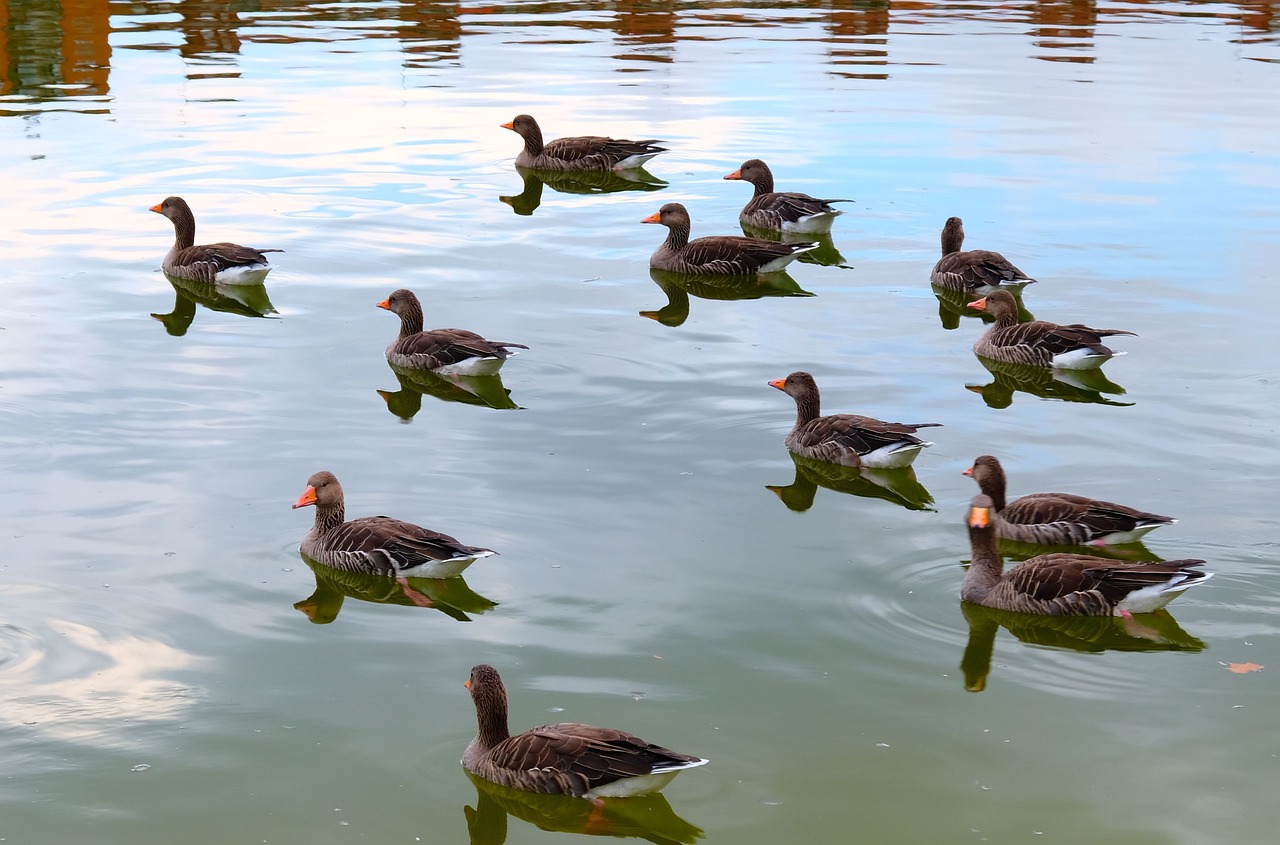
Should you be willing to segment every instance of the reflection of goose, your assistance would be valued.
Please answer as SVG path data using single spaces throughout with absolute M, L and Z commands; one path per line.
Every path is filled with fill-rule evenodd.
M 765 485 L 792 511 L 806 511 L 812 506 L 818 487 L 861 497 L 882 499 L 912 510 L 927 510 L 933 502 L 932 495 L 918 482 L 913 468 L 879 469 L 846 466 L 804 457 L 793 452 L 789 452 L 795 466 L 795 479 L 789 486 Z
M 544 143 L 540 128 L 535 119 L 522 113 L 501 127 L 518 133 L 524 139 L 524 147 L 514 162 L 520 167 L 551 171 L 622 170 L 639 167 L 666 149 L 653 140 L 634 141 L 597 136 L 567 137 Z
M 303 613 L 313 624 L 328 624 L 336 619 L 347 596 L 370 603 L 433 608 L 458 621 L 471 621 L 467 613 L 481 614 L 495 607 L 496 603 L 472 591 L 462 577 L 438 579 L 397 577 L 393 580 L 380 575 L 338 570 L 324 565 L 302 554 L 302 558 L 312 570 L 316 583 L 315 591 L 307 598 L 294 603 L 293 607 Z
M 467 772 L 477 792 L 476 806 L 464 808 L 471 845 L 503 845 L 506 839 L 508 814 L 546 831 L 601 836 L 640 838 L 659 845 L 691 845 L 703 836 L 703 831 L 675 814 L 666 798 L 660 793 L 624 798 L 608 798 L 590 802 L 570 796 L 531 793 L 493 783 Z
M 517 167 L 517 171 L 523 180 L 523 187 L 520 195 L 499 197 L 500 201 L 510 206 L 518 215 L 529 216 L 540 206 L 544 184 L 561 193 L 572 194 L 602 194 L 629 191 L 655 191 L 667 187 L 668 183 L 654 177 L 641 167 L 620 171 L 540 171 Z
M 1204 642 L 1186 633 L 1166 609 L 1136 617 L 1053 617 L 1011 612 L 962 601 L 961 609 L 969 628 L 969 637 L 960 666 L 964 675 L 965 689 L 972 692 L 984 691 L 989 673 L 995 638 L 1000 627 L 1004 627 L 1018 640 L 1031 645 L 1060 648 L 1090 653 L 1099 653 L 1109 650 L 1133 652 L 1176 651 L 1198 652 L 1205 648 Z
M 474 666 L 467 684 L 477 713 L 478 733 L 465 750 L 461 764 L 479 777 L 502 785 L 531 792 L 595 798 L 633 796 L 659 791 L 681 770 L 704 765 L 708 760 L 683 754 L 647 742 L 623 731 L 575 723 L 561 723 L 541 726 L 513 736 L 509 732 L 507 695 L 498 672 L 486 663 Z
M 743 233 L 749 237 L 770 240 L 779 240 L 785 243 L 808 242 L 816 244 L 814 249 L 801 253 L 798 258 L 798 262 L 825 266 L 835 266 L 847 269 L 852 269 L 835 245 L 830 233 L 812 233 L 804 234 L 761 229 L 745 224 L 741 224 Z
M 315 523 L 303 539 L 300 547 L 303 554 L 323 564 L 337 569 L 387 575 L 445 578 L 458 575 L 476 560 L 495 554 L 494 550 L 463 545 L 454 538 L 407 522 L 383 516 L 366 517 L 345 521 L 344 498 L 341 486 L 332 472 L 320 471 L 311 476 L 303 493 L 293 505 L 295 509 L 312 505 L 316 507 Z
M 271 268 L 263 253 L 284 251 L 279 249 L 256 249 L 226 242 L 198 245 L 194 245 L 195 219 L 187 203 L 180 197 L 172 196 L 149 208 L 154 212 L 159 213 L 171 220 L 175 229 L 175 243 L 161 262 L 165 273 L 185 279 L 228 284 L 261 284 Z
M 421 305 L 416 295 L 408 289 L 397 289 L 386 299 L 378 303 L 376 307 L 393 312 L 400 318 L 401 328 L 398 336 L 386 349 L 387 361 L 398 367 L 464 375 L 491 375 L 497 372 L 507 358 L 514 354 L 509 348 L 528 349 L 524 344 L 490 341 L 469 330 L 446 328 L 423 331 L 424 320 Z
M 400 385 L 399 391 L 377 390 L 378 394 L 384 399 L 390 412 L 407 423 L 420 411 L 423 394 L 429 394 L 440 400 L 465 404 L 488 406 L 497 409 L 514 409 L 519 407 L 510 397 L 510 390 L 503 384 L 500 374 L 471 376 L 465 375 L 441 374 L 424 370 L 409 370 L 390 366 Z
M 969 307 L 988 312 L 996 318 L 975 343 L 973 349 L 980 356 L 1009 363 L 1066 369 L 1088 369 L 1098 367 L 1118 353 L 1101 343 L 1103 337 L 1136 334 L 1125 330 L 1091 328 L 1080 324 L 1063 325 L 1037 320 L 1021 324 L 1017 322 L 1017 303 L 1007 290 L 995 290 L 982 299 L 969 303 Z
M 990 455 L 981 455 L 963 474 L 974 479 L 983 493 L 992 500 L 996 532 L 999 536 L 1023 542 L 1044 544 L 1099 545 L 1132 543 L 1156 528 L 1178 522 L 1175 518 L 1137 510 L 1128 506 L 1066 493 L 1036 493 L 1026 495 L 1006 504 L 1006 475 L 998 459 Z
M 1133 406 L 1133 402 L 1121 402 L 1109 398 L 1103 394 L 1122 395 L 1126 392 L 1124 388 L 1109 380 L 1100 368 L 1081 370 L 1065 370 L 1007 363 L 977 356 L 979 363 L 992 374 L 993 380 L 987 385 L 966 384 L 964 388 L 982 396 L 985 403 L 992 408 L 1008 408 L 1012 403 L 1014 393 L 1020 391 L 1045 399 L 1126 407 Z
M 998 252 L 983 250 L 962 251 L 964 236 L 962 220 L 958 217 L 950 217 L 945 223 L 941 236 L 942 256 L 933 269 L 930 279 L 933 284 L 942 288 L 977 293 L 986 293 L 998 287 L 1020 287 L 1035 282 Z
M 749 159 L 737 170 L 723 177 L 726 180 L 740 180 L 750 182 L 754 187 L 754 194 L 739 214 L 741 225 L 783 232 L 812 233 L 829 233 L 835 218 L 844 212 L 833 207 L 830 203 L 854 201 L 846 199 L 819 199 L 800 192 L 774 192 L 774 180 L 770 168 L 761 159 Z
M 754 276 L 707 276 L 667 271 L 650 268 L 650 277 L 668 296 L 668 304 L 655 311 L 639 311 L 640 315 L 672 327 L 681 325 L 688 319 L 690 308 L 690 295 L 703 299 L 727 301 L 756 299 L 766 297 L 810 297 L 815 295 L 804 290 L 785 272 Z
M 770 380 L 769 385 L 786 393 L 794 399 L 797 409 L 796 423 L 784 442 L 791 451 L 806 457 L 853 467 L 861 466 L 885 468 L 905 467 L 910 465 L 922 449 L 933 444 L 914 436 L 917 429 L 925 427 L 940 427 L 937 423 L 907 424 L 886 422 L 873 418 L 852 414 L 820 415 L 820 394 L 815 381 L 809 373 L 797 370 L 784 379 Z
M 172 311 L 166 314 L 154 313 L 150 316 L 161 322 L 170 336 L 183 336 L 195 318 L 197 303 L 211 310 L 251 317 L 264 317 L 277 313 L 263 285 L 228 285 L 182 279 L 165 273 L 165 277 L 175 290 L 175 302 Z
M 1005 572 L 997 545 L 993 502 L 988 496 L 981 494 L 973 499 L 967 520 L 973 558 L 961 585 L 961 600 L 1003 610 L 1049 616 L 1119 616 L 1157 611 L 1190 587 L 1205 583 L 1213 575 L 1200 569 L 1206 561 L 1191 559 L 1157 562 L 1118 561 L 1089 555 L 1062 553 L 1034 557 Z
M 977 318 L 988 324 L 996 319 L 989 313 L 968 306 L 973 300 L 973 293 L 946 289 L 935 284 L 930 286 L 939 304 L 938 311 L 939 319 L 944 329 L 953 330 L 959 327 L 963 318 Z M 1034 317 L 1023 304 L 1021 287 L 1012 287 L 1008 292 L 1013 296 L 1017 309 L 1016 320 L 1020 323 L 1032 321 Z
M 690 240 L 691 221 L 686 208 L 681 203 L 666 203 L 656 212 L 640 222 L 661 224 L 669 229 L 667 238 L 651 255 L 650 266 L 662 270 L 703 275 L 748 275 L 780 271 L 801 253 L 815 249 L 818 244 L 807 241 L 788 243 L 738 236 L 708 236 Z

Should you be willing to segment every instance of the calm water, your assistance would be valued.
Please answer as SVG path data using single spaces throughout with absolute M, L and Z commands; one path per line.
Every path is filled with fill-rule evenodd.
M 457 764 L 475 721 L 463 683 L 474 662 L 497 664 L 512 690 L 515 727 L 568 719 L 623 727 L 713 762 L 595 829 L 665 842 L 867 842 L 1262 843 L 1275 841 L 1280 630 L 1277 281 L 1280 251 L 1280 12 L 1263 3 L 788 4 L 652 3 L 143 3 L 37 0 L 0 6 L 3 297 L 0 301 L 0 682 L 0 840 L 10 843 L 556 842 L 585 825 L 579 803 L 529 804 L 473 786 Z M 960 472 L 984 451 L 1004 458 L 1014 493 L 1064 488 L 1179 516 L 1147 539 L 1149 555 L 1208 558 L 1217 578 L 1147 621 L 1028 630 L 1003 618 L 961 613 L 962 509 L 976 488 Z M 787 188 L 853 198 L 822 258 L 769 285 L 685 288 L 650 276 L 646 261 L 663 232 L 638 222 L 668 200 L 689 205 L 696 234 L 732 233 L 749 188 L 720 177 L 759 155 Z M 969 349 L 982 324 L 935 297 L 927 282 L 943 220 L 964 216 L 971 246 L 999 249 L 1038 279 L 1023 301 L 1037 317 L 1136 330 L 1100 380 L 1074 384 L 986 370 Z M 392 513 L 501 551 L 454 582 L 417 584 L 425 609 L 384 582 L 314 573 L 296 552 L 313 514 L 288 507 L 319 468 L 342 478 L 351 515 Z M 828 409 L 944 424 L 910 476 L 874 482 L 794 463 L 782 445 L 794 404 L 765 383 L 802 367 L 816 374 Z M 454 384 L 402 382 L 382 358 L 396 321 L 373 304 L 403 285 L 423 296 L 430 325 L 458 325 L 531 346 L 475 395 Z M 669 141 L 637 190 L 579 193 L 525 182 L 511 165 L 520 141 L 497 124 L 532 112 L 550 136 L 596 132 Z M 157 269 L 173 230 L 147 207 L 174 193 L 192 202 L 201 239 L 284 248 L 264 290 L 176 290 Z

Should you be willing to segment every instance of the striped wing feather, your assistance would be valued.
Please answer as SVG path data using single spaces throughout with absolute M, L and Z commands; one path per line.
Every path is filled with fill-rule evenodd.
M 1061 615 L 1106 615 L 1130 593 L 1143 588 L 1166 583 L 1191 568 L 1202 566 L 1203 560 L 1181 560 L 1161 562 L 1131 562 L 1111 560 L 1088 555 L 1058 553 L 1033 558 L 1008 571 L 993 593 L 1008 590 L 1024 601 L 1054 604 Z M 1013 603 L 999 605 L 1018 610 L 1016 598 Z
M 886 422 L 873 418 L 850 414 L 838 414 L 816 418 L 801 428 L 795 434 L 796 442 L 802 445 L 814 445 L 824 442 L 838 443 L 854 450 L 859 454 L 866 454 L 880 448 L 905 441 L 913 443 L 924 443 L 915 435 L 916 429 L 924 427 L 934 427 L 941 424 L 907 424 Z
M 781 221 L 795 223 L 806 217 L 823 213 L 838 214 L 843 213 L 833 207 L 829 203 L 852 201 L 841 199 L 819 199 L 803 193 L 795 192 L 774 192 L 759 196 L 750 201 L 744 211 L 746 215 L 758 214 L 777 217 Z
M 582 167 L 589 166 L 608 169 L 618 162 L 636 155 L 655 154 L 666 149 L 654 146 L 658 142 L 652 139 L 637 141 L 610 138 L 602 136 L 583 136 L 557 139 L 545 144 L 541 156 Z
M 1057 355 L 1080 349 L 1090 348 L 1106 350 L 1101 342 L 1101 338 L 1116 335 L 1135 335 L 1129 331 L 1110 329 L 1095 329 L 1080 324 L 1060 325 L 1043 321 L 1033 321 L 996 330 L 991 340 L 998 346 L 1032 345 L 1044 350 L 1051 356 Z
M 279 249 L 270 249 L 260 250 L 226 242 L 210 244 L 195 245 L 179 251 L 168 262 L 171 267 L 181 268 L 184 277 L 212 283 L 219 272 L 236 267 L 244 267 L 267 263 L 264 252 L 283 252 Z
M 931 279 L 937 284 L 954 289 L 975 289 L 988 286 L 1030 281 L 1029 277 L 998 252 L 983 250 L 972 250 L 948 254 L 942 257 L 935 266 Z
M 461 362 L 475 357 L 496 357 L 503 360 L 509 357 L 508 347 L 528 349 L 522 344 L 490 341 L 471 331 L 459 329 L 438 329 L 419 333 L 396 341 L 394 352 L 407 356 L 422 356 L 427 359 L 429 368 L 435 368 Z
M 451 536 L 430 530 L 411 523 L 383 516 L 375 516 L 351 520 L 336 527 L 324 534 L 324 546 L 330 557 L 336 557 L 334 565 L 344 568 L 352 568 L 341 564 L 348 561 L 353 565 L 357 559 L 365 559 L 387 573 L 393 573 L 416 566 L 493 551 L 488 549 L 464 545 Z
M 1124 505 L 1063 493 L 1040 493 L 1024 496 L 1011 503 L 1000 512 L 1000 518 L 1009 523 L 1028 525 L 1068 523 L 1081 527 L 1084 540 L 1117 532 L 1128 532 L 1145 525 L 1172 523 L 1172 518 L 1142 511 Z
M 697 271 L 736 274 L 750 274 L 772 261 L 791 255 L 800 249 L 811 245 L 806 243 L 784 243 L 737 236 L 709 236 L 690 241 L 682 252 L 681 259 Z

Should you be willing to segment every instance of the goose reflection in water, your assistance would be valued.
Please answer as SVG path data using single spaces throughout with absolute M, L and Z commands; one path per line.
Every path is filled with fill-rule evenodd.
M 724 301 L 758 299 L 765 297 L 812 297 L 813 293 L 803 290 L 786 271 L 750 276 L 700 276 L 650 268 L 650 277 L 667 295 L 668 303 L 660 309 L 640 311 L 640 315 L 670 327 L 680 326 L 688 319 L 690 308 L 690 295 L 703 299 Z
M 183 279 L 164 273 L 165 277 L 174 288 L 175 302 L 172 311 L 166 314 L 151 313 L 151 317 L 161 322 L 171 336 L 184 336 L 194 319 L 198 304 L 211 310 L 251 317 L 267 317 L 277 313 L 268 296 L 265 285 L 224 285 L 216 283 Z
M 846 269 L 853 269 L 836 247 L 830 233 L 782 232 L 741 224 L 742 232 L 748 237 L 777 241 L 785 243 L 802 242 L 816 243 L 817 247 L 799 255 L 797 259 L 799 262 L 825 266 L 834 266 Z
M 976 299 L 975 293 L 947 289 L 931 283 L 931 288 L 938 301 L 938 315 L 943 328 L 947 330 L 958 329 L 964 317 L 978 318 L 984 323 L 995 322 L 992 314 L 969 307 L 968 304 Z M 1014 298 L 1017 309 L 1017 321 L 1021 323 L 1033 321 L 1034 317 L 1023 304 L 1021 287 L 1014 286 L 1005 288 Z
M 532 793 L 492 783 L 466 772 L 477 791 L 476 807 L 464 807 L 470 845 L 503 845 L 507 836 L 507 815 L 514 816 L 543 830 L 599 836 L 640 838 L 659 845 L 691 845 L 704 835 L 702 830 L 675 814 L 666 798 L 660 793 L 624 798 L 602 798 L 587 800 L 572 796 Z
M 888 501 L 911 510 L 932 510 L 933 498 L 926 488 L 918 481 L 913 467 L 887 469 L 862 467 L 856 468 L 812 459 L 788 452 L 795 466 L 795 479 L 789 486 L 766 485 L 790 510 L 801 512 L 812 507 L 817 489 L 821 487 L 845 494 Z
M 969 628 L 969 638 L 960 663 L 966 691 L 983 692 L 989 674 L 996 635 L 1001 626 L 1025 644 L 1093 653 L 1108 651 L 1148 652 L 1165 651 L 1199 652 L 1206 648 L 1204 642 L 1183 630 L 1166 609 L 1129 616 L 1087 617 L 1042 616 L 995 609 L 968 602 L 961 602 L 961 609 Z
M 503 383 L 500 374 L 473 376 L 446 374 L 423 370 L 410 370 L 389 365 L 401 386 L 398 391 L 376 390 L 386 403 L 388 411 L 404 422 L 410 422 L 421 409 L 423 395 L 430 395 L 443 401 L 491 407 L 497 409 L 517 409 L 521 407 L 510 398 L 510 391 Z
M 1080 370 L 1065 370 L 1029 366 L 996 361 L 975 355 L 976 359 L 992 374 L 994 380 L 985 385 L 965 384 L 966 389 L 982 396 L 985 403 L 990 407 L 998 409 L 1008 408 L 1013 402 L 1014 394 L 1019 391 L 1045 399 L 1126 407 L 1135 403 L 1116 401 L 1103 394 L 1124 395 L 1125 389 L 1107 378 L 1100 369 Z
M 312 571 L 316 582 L 315 591 L 308 597 L 294 603 L 293 607 L 304 614 L 313 624 L 329 624 L 336 619 L 347 597 L 371 603 L 432 608 L 460 622 L 472 621 L 467 614 L 481 614 L 497 606 L 494 602 L 474 592 L 460 576 L 443 579 L 408 577 L 389 578 L 385 576 L 340 570 L 325 566 L 299 553 Z
M 629 191 L 648 192 L 660 190 L 667 187 L 668 183 L 653 176 L 641 167 L 620 171 L 573 171 L 569 172 L 543 171 L 515 167 L 523 182 L 521 194 L 510 196 L 499 196 L 500 201 L 511 207 L 516 214 L 529 217 L 540 206 L 544 184 L 558 192 L 570 194 L 603 194 Z

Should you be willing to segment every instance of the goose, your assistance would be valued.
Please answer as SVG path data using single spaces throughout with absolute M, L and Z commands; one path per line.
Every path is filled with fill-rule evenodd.
M 746 160 L 736 171 L 722 177 L 726 180 L 738 180 L 750 182 L 754 187 L 754 194 L 740 213 L 739 220 L 742 225 L 766 230 L 820 234 L 829 233 L 835 218 L 844 212 L 829 205 L 838 202 L 854 202 L 847 199 L 819 199 L 801 192 L 775 192 L 772 172 L 766 163 L 759 159 Z
M 983 493 L 992 499 L 997 533 L 1006 539 L 1035 544 L 1107 545 L 1138 542 L 1143 536 L 1158 527 L 1176 523 L 1176 518 L 1142 511 L 1123 505 L 1065 493 L 1039 493 L 1026 495 L 1006 504 L 1006 475 L 998 459 L 990 455 L 981 455 L 962 473 L 974 479 Z
M 515 132 L 524 139 L 524 147 L 515 160 L 515 166 L 537 170 L 560 171 L 619 171 L 641 167 L 648 161 L 665 150 L 654 139 L 635 141 L 597 136 L 567 137 L 554 140 L 544 144 L 540 128 L 534 118 L 525 113 L 500 126 Z
M 967 519 L 973 558 L 961 585 L 961 600 L 1003 610 L 1049 616 L 1125 616 L 1159 610 L 1187 589 L 1205 583 L 1213 574 L 1200 569 L 1206 561 L 1191 559 L 1157 562 L 1120 561 L 1081 554 L 1059 553 L 1033 557 L 1005 572 L 997 546 L 995 509 L 991 497 L 981 493 L 972 500 Z
M 170 196 L 148 209 L 166 217 L 174 224 L 175 242 L 162 261 L 162 269 L 168 274 L 180 279 L 228 284 L 261 284 L 271 267 L 263 253 L 284 251 L 280 249 L 256 249 L 226 242 L 195 245 L 195 218 L 187 202 L 180 197 Z
M 990 313 L 995 319 L 974 344 L 973 349 L 978 356 L 1008 363 L 1066 369 L 1094 369 L 1111 358 L 1125 353 L 1117 352 L 1102 344 L 1101 338 L 1117 335 L 1137 336 L 1133 331 L 1091 328 L 1080 324 L 1062 325 L 1040 320 L 1017 323 L 1017 302 L 1009 291 L 997 289 L 978 300 L 968 303 L 968 307 Z
M 398 337 L 386 348 L 386 358 L 392 365 L 408 369 L 427 370 L 442 374 L 477 376 L 496 374 L 506 359 L 515 354 L 510 348 L 528 349 L 524 344 L 490 341 L 471 331 L 449 328 L 423 331 L 424 318 L 420 302 L 415 294 L 407 289 L 398 289 L 375 306 L 400 316 L 401 328 Z
M 640 222 L 661 224 L 670 229 L 667 238 L 650 257 L 650 268 L 694 275 L 750 275 L 780 271 L 800 254 L 817 248 L 818 244 L 813 242 L 784 243 L 740 236 L 710 236 L 689 240 L 691 224 L 687 210 L 681 203 L 666 203 L 658 211 Z
M 915 436 L 916 430 L 926 427 L 940 427 L 937 423 L 909 424 L 891 423 L 868 417 L 850 414 L 820 416 L 820 395 L 814 378 L 808 372 L 796 371 L 786 377 L 768 382 L 769 386 L 783 391 L 795 400 L 797 408 L 796 424 L 784 442 L 791 451 L 803 457 L 854 467 L 895 468 L 910 466 L 922 449 L 934 445 Z
M 507 692 L 496 669 L 489 664 L 475 665 L 465 686 L 470 692 L 477 715 L 478 733 L 465 749 L 461 762 L 466 770 L 488 781 L 529 792 L 570 795 L 592 799 L 640 795 L 660 791 L 682 770 L 705 765 L 709 760 L 680 753 L 647 742 L 624 731 L 576 723 L 558 723 L 537 727 L 513 736 L 509 732 Z
M 312 505 L 316 507 L 315 523 L 301 541 L 300 550 L 308 558 L 335 569 L 357 572 L 405 577 L 444 578 L 457 576 L 476 560 L 496 554 L 492 549 L 467 546 L 450 536 L 407 522 L 384 516 L 366 517 L 345 521 L 343 489 L 332 472 L 320 471 L 310 477 L 303 492 L 292 507 L 296 509 Z
M 933 268 L 930 279 L 933 284 L 946 289 L 970 292 L 988 292 L 999 287 L 1020 287 L 1036 282 L 998 252 L 983 250 L 961 250 L 964 239 L 963 223 L 960 217 L 949 217 L 944 225 L 941 236 L 942 256 Z

